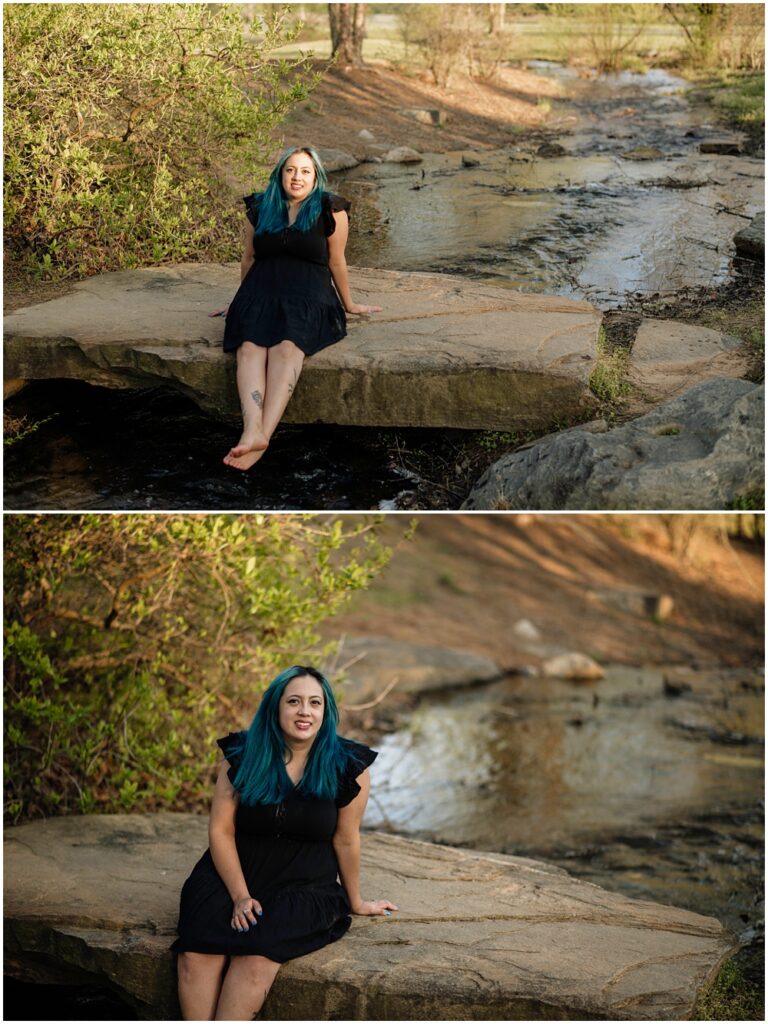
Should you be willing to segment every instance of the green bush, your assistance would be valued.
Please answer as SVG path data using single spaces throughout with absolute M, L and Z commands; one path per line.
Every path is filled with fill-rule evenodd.
M 392 554 L 378 539 L 379 519 L 364 518 L 353 522 L 298 515 L 129 515 L 9 515 L 5 523 L 5 810 L 12 820 L 48 814 L 191 806 L 207 793 L 216 737 L 250 722 L 263 687 L 285 666 L 327 658 L 334 645 L 321 645 L 317 625 L 337 612 L 353 592 L 368 586 Z
M 225 181 L 233 176 L 251 182 L 262 176 L 273 130 L 317 79 L 308 73 L 307 57 L 273 62 L 269 52 L 294 38 L 298 28 L 287 29 L 287 11 L 276 8 L 249 27 L 235 4 L 10 4 L 4 13 L 4 64 L 5 226 L 7 248 L 22 265 L 46 277 L 84 276 L 99 271 L 182 260 L 234 258 L 242 216 Z

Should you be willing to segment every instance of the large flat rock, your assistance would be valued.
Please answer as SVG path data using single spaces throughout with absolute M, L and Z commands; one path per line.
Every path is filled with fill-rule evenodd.
M 738 948 L 734 939 L 715 919 L 655 903 L 634 900 L 573 878 L 555 866 L 522 858 L 455 849 L 374 833 L 363 838 L 362 872 L 364 893 L 393 899 L 402 909 L 392 918 L 354 918 L 350 934 L 336 944 L 284 965 L 263 1010 L 263 1018 L 288 1020 L 519 1019 L 591 1019 L 646 1020 L 690 1018 L 697 993 L 711 982 L 721 962 Z M 46 982 L 64 978 L 97 979 L 118 991 L 146 1019 L 178 1019 L 173 956 L 167 951 L 173 939 L 181 883 L 207 844 L 206 819 L 192 814 L 62 817 L 5 830 L 6 974 Z
M 343 699 L 346 704 L 373 700 L 395 681 L 395 693 L 420 694 L 438 690 L 465 687 L 498 679 L 504 672 L 493 660 L 470 651 L 450 649 L 440 646 L 414 644 L 377 636 L 346 638 L 336 657 L 336 663 L 348 665 L 347 678 L 343 686 Z
M 543 427 L 578 414 L 594 402 L 587 386 L 595 359 L 600 314 L 588 303 L 556 297 L 522 294 L 452 276 L 352 269 L 352 291 L 358 301 L 383 306 L 385 312 L 366 319 L 350 316 L 349 337 L 309 359 L 286 415 L 286 422 L 358 425 L 508 429 Z M 70 295 L 18 310 L 5 318 L 5 380 L 77 379 L 105 387 L 142 388 L 170 384 L 194 400 L 201 408 L 223 418 L 239 418 L 234 358 L 221 352 L 224 322 L 206 314 L 227 305 L 238 286 L 240 265 L 188 264 L 100 275 L 77 284 Z
M 630 382 L 638 388 L 643 398 L 655 403 L 667 400 L 706 380 L 725 377 L 746 378 L 753 360 L 741 339 L 698 325 L 668 320 L 643 319 L 632 346 L 628 377 Z

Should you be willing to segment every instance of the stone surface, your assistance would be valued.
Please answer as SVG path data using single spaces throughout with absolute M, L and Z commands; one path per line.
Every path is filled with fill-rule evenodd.
M 557 158 L 565 156 L 567 151 L 561 144 L 549 142 L 547 142 L 540 145 L 536 151 L 536 156 L 543 158 Z
M 634 509 L 721 510 L 731 507 L 738 497 L 764 487 L 764 388 L 743 380 L 719 379 L 704 382 L 640 418 L 600 435 L 574 429 L 504 457 L 489 468 L 462 507 L 466 509 L 529 510 L 597 510 Z
M 668 594 L 651 594 L 634 590 L 588 590 L 584 596 L 589 600 L 613 606 L 634 615 L 651 618 L 657 621 L 662 621 L 668 619 L 674 611 L 675 606 L 673 597 Z
M 628 379 L 641 393 L 643 398 L 653 402 L 664 401 L 705 380 L 721 377 L 743 378 L 750 368 L 750 356 L 741 340 L 705 327 L 673 321 L 643 319 L 632 347 L 629 365 Z
M 444 125 L 448 121 L 448 116 L 447 112 L 441 109 L 419 108 L 406 108 L 399 111 L 400 114 L 411 119 L 427 125 L 440 126 Z
M 367 895 L 392 899 L 401 909 L 392 918 L 354 918 L 351 932 L 338 942 L 283 966 L 262 1012 L 263 1019 L 328 1020 L 690 1019 L 697 992 L 710 983 L 721 962 L 736 950 L 736 942 L 717 920 L 679 909 L 631 899 L 570 876 L 558 867 L 523 858 L 455 849 L 374 833 L 362 837 L 362 888 Z M 175 965 L 168 949 L 173 939 L 181 884 L 207 845 L 206 820 L 199 815 L 165 814 L 57 818 L 6 829 L 4 843 L 5 931 L 5 974 L 44 982 L 65 977 L 91 980 L 113 988 L 146 1019 L 180 1019 L 175 994 Z
M 640 146 L 625 151 L 620 154 L 623 158 L 634 161 L 646 161 L 657 160 L 663 158 L 663 154 L 658 148 L 651 146 Z
M 404 146 L 400 146 L 389 149 L 383 156 L 384 162 L 410 163 L 421 162 L 423 158 L 422 154 L 410 147 Z
M 741 257 L 763 262 L 765 245 L 765 212 L 761 210 L 750 223 L 735 235 L 734 242 L 737 253 Z
M 569 652 L 546 660 L 542 665 L 542 674 L 547 677 L 554 678 L 559 678 L 577 681 L 584 681 L 602 679 L 605 673 L 601 666 L 589 656 L 575 652 Z
M 579 415 L 594 402 L 587 383 L 595 361 L 600 314 L 588 303 L 561 298 L 522 294 L 458 277 L 376 270 L 351 270 L 352 293 L 359 302 L 380 304 L 385 311 L 370 318 L 349 317 L 349 337 L 308 359 L 285 417 L 286 422 L 358 425 L 507 429 L 545 427 L 559 419 Z M 238 265 L 188 264 L 101 275 L 80 283 L 67 296 L 11 313 L 5 320 L 5 379 L 77 379 L 108 387 L 137 388 L 170 385 L 219 418 L 239 420 L 234 358 L 221 352 L 224 320 L 206 315 L 227 305 L 239 282 Z
M 542 640 L 542 635 L 538 628 L 528 619 L 521 619 L 514 624 L 512 632 L 518 638 L 525 641 L 536 642 Z
M 375 135 L 367 129 L 363 129 L 358 133 L 358 137 L 365 141 L 370 142 L 375 142 Z
M 326 172 L 330 173 L 343 170 L 350 169 L 357 166 L 359 162 L 353 155 L 345 151 L 329 148 L 317 148 L 316 151 Z
M 732 155 L 740 155 L 741 149 L 739 142 L 733 139 L 711 139 L 703 141 L 699 144 L 699 151 L 703 154 Z
M 334 662 L 340 666 L 350 663 L 343 689 L 343 702 L 353 704 L 369 701 L 376 697 L 396 678 L 395 692 L 414 694 L 487 682 L 498 678 L 503 674 L 501 668 L 491 659 L 472 652 L 408 643 L 375 636 L 346 639 Z

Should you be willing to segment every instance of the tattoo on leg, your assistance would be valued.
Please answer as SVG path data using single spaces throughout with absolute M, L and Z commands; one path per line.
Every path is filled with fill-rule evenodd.
M 288 391 L 289 397 L 293 392 L 294 388 L 294 384 L 290 383 L 288 385 Z
M 260 391 L 256 390 L 251 393 L 251 396 L 256 404 L 258 408 L 263 408 L 263 397 Z

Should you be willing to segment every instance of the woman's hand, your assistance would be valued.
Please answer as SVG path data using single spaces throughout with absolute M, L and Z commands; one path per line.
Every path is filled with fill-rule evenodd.
M 231 927 L 236 930 L 242 932 L 247 931 L 250 926 L 259 924 L 257 918 L 262 915 L 262 907 L 258 901 L 249 897 L 245 897 L 236 901 L 233 905 L 233 911 L 231 921 Z
M 392 911 L 397 911 L 398 907 L 389 901 L 385 900 L 375 900 L 373 901 L 362 901 L 356 906 L 352 908 L 352 912 L 357 915 L 366 916 L 381 915 L 386 916 L 390 916 Z
M 349 306 L 346 310 L 347 313 L 358 314 L 368 314 L 382 311 L 382 307 L 375 305 L 365 305 L 356 303 Z
M 229 307 L 212 312 L 207 315 L 210 317 L 226 317 L 228 312 L 228 308 Z

